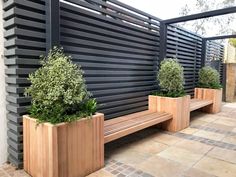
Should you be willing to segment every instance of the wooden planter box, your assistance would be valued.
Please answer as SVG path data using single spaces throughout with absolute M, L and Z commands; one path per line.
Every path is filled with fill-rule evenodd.
M 24 170 L 32 176 L 37 177 L 83 177 L 103 167 L 104 165 L 104 115 L 99 113 L 88 119 L 83 119 L 70 123 L 62 123 L 54 125 L 47 123 L 37 124 L 36 120 L 31 118 L 28 116 L 23 116 L 23 134 L 24 142 L 23 140 L 24 148 Z
M 190 96 L 188 95 L 182 97 L 174 98 L 157 96 L 149 95 L 149 110 L 155 111 L 158 112 L 164 112 L 169 113 L 173 115 L 173 119 L 170 120 L 163 123 L 162 127 L 167 130 L 170 131 L 174 132 L 179 131 L 189 126 L 190 118 Z
M 212 100 L 213 102 L 213 104 L 205 107 L 200 109 L 203 111 L 209 113 L 217 113 L 221 111 L 222 97 L 222 89 L 215 89 L 199 88 L 195 88 L 194 94 L 194 98 L 199 99 L 208 100 Z

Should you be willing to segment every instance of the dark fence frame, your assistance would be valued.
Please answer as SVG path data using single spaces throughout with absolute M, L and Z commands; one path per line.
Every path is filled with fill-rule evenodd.
M 8 161 L 20 168 L 23 166 L 23 136 L 22 115 L 27 113 L 27 108 L 30 103 L 30 98 L 23 96 L 24 88 L 29 86 L 29 82 L 27 79 L 28 74 L 34 72 L 39 67 L 38 58 L 39 55 L 44 54 L 51 48 L 56 45 L 60 45 L 61 38 L 60 23 L 60 0 L 39 0 L 35 1 L 31 0 L 8 0 L 4 2 L 4 25 L 5 31 L 4 36 L 6 40 L 5 45 L 5 65 L 8 67 L 5 72 L 7 76 L 5 81 L 8 85 L 6 89 L 8 93 L 7 98 L 8 103 L 7 108 L 8 112 L 7 116 L 8 122 L 8 150 L 9 154 Z M 141 24 L 151 30 L 149 31 L 156 37 L 160 36 L 160 43 L 158 47 L 161 49 L 159 55 L 155 57 L 153 62 L 155 67 L 153 71 L 157 72 L 158 66 L 161 60 L 163 60 L 167 55 L 168 28 L 175 28 L 175 25 L 167 25 L 165 21 L 120 2 L 116 0 L 109 0 L 105 1 L 99 0 L 87 0 L 91 3 L 89 3 L 87 1 L 67 0 L 72 3 L 80 3 L 81 6 L 87 7 L 101 12 L 104 16 L 99 19 L 104 20 L 108 14 L 119 19 L 124 19 L 135 24 Z M 202 42 L 201 44 L 202 37 L 196 35 L 176 27 L 177 30 L 172 32 L 183 36 L 182 40 L 195 41 L 197 46 L 194 50 L 196 59 L 197 52 L 201 49 Z M 110 9 L 111 5 L 107 3 L 108 1 L 116 5 L 124 7 L 127 11 L 117 8 L 116 9 L 125 14 L 134 17 L 139 20 L 134 20 L 124 15 L 116 14 L 106 11 L 106 7 Z M 197 78 L 194 73 L 194 85 Z M 127 28 L 131 28 L 127 22 L 126 24 Z M 190 35 L 191 40 L 186 36 Z M 203 60 L 201 66 L 205 65 L 204 64 Z M 152 30 L 156 30 L 155 34 Z M 190 49 L 186 49 L 188 52 Z M 195 64 L 199 66 L 201 64 Z M 124 23 L 120 21 L 119 23 Z M 207 49 L 205 49 L 205 54 Z
M 226 66 L 228 65 L 221 63 L 221 80 L 223 88 L 223 101 L 226 101 L 226 81 L 227 77 L 226 79 L 227 68 Z M 223 39 L 236 38 L 236 34 L 231 34 L 233 35 L 225 35 L 215 36 L 203 38 L 205 41 L 209 41 Z M 206 45 L 206 42 L 205 43 Z

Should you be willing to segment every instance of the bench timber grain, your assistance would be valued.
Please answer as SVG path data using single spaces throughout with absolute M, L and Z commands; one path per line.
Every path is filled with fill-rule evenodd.
M 107 143 L 120 138 L 138 131 L 146 128 L 166 121 L 172 119 L 172 115 L 167 113 L 161 112 L 156 112 L 148 110 L 144 111 L 119 117 L 114 119 L 106 120 L 104 124 L 104 139 L 105 143 Z
M 213 104 L 213 100 L 208 100 L 196 99 L 194 98 L 190 100 L 190 112 L 204 107 L 208 106 Z

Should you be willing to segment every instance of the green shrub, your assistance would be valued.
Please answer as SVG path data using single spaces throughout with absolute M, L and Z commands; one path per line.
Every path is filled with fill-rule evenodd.
M 198 88 L 199 87 L 203 88 L 220 89 L 222 87 L 220 83 L 220 76 L 217 70 L 214 69 L 208 66 L 201 68 L 199 72 Z
M 72 63 L 69 56 L 66 56 L 61 49 L 54 47 L 49 53 L 47 57 L 41 58 L 41 63 L 42 67 L 38 69 L 35 73 L 29 75 L 29 79 L 31 82 L 31 86 L 25 90 L 25 95 L 32 97 L 31 106 L 29 110 L 30 115 L 35 118 L 40 122 L 49 122 L 53 124 L 63 122 L 67 122 L 79 119 L 79 118 L 84 117 L 90 116 L 96 112 L 96 102 L 94 99 L 90 99 L 90 94 L 87 90 L 83 76 L 83 72 L 78 65 Z
M 155 93 L 155 94 L 160 96 L 175 97 L 185 96 L 184 87 L 183 85 L 184 83 L 183 68 L 178 62 L 176 59 L 166 59 L 161 62 L 161 66 L 159 72 L 157 76 L 157 80 L 159 81 L 160 90 L 161 88 L 160 92 Z

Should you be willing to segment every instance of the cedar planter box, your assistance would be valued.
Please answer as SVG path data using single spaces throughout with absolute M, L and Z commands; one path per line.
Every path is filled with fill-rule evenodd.
M 200 109 L 203 111 L 209 113 L 217 113 L 221 111 L 222 97 L 222 89 L 216 89 L 200 88 L 195 88 L 194 94 L 194 98 L 198 99 L 207 100 L 212 100 L 213 102 L 213 104 L 205 107 Z
M 32 176 L 37 177 L 83 177 L 103 167 L 104 165 L 104 115 L 99 113 L 98 113 L 90 119 L 81 119 L 77 121 L 69 123 L 62 123 L 54 125 L 49 123 L 44 123 L 37 125 L 36 120 L 31 118 L 28 116 L 23 116 L 23 125 L 24 129 L 23 134 L 24 142 L 23 140 L 24 148 L 24 170 Z
M 173 115 L 173 119 L 170 120 L 163 123 L 162 126 L 166 130 L 174 132 L 179 131 L 189 126 L 190 116 L 190 96 L 188 95 L 182 97 L 174 98 L 157 96 L 149 95 L 149 110 L 150 110 L 158 112 L 164 112 L 169 113 Z

